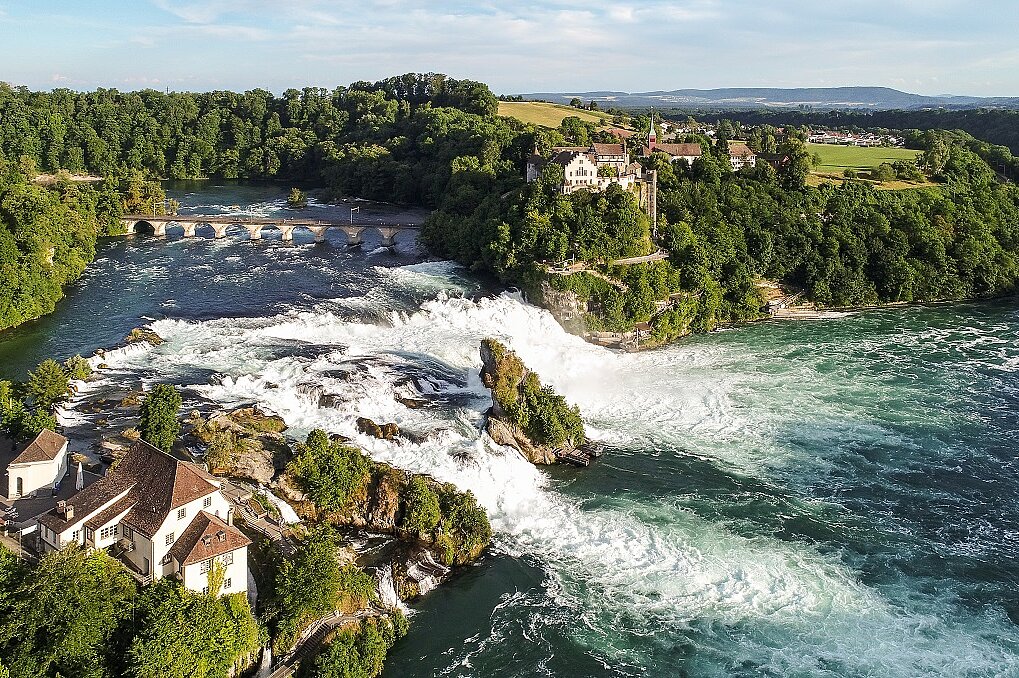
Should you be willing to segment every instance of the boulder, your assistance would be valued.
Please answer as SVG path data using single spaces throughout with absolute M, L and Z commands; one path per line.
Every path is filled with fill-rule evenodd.
M 149 329 L 143 328 L 134 328 L 125 338 L 125 343 L 132 344 L 143 342 L 156 346 L 165 342 L 157 333 Z
M 358 417 L 356 421 L 357 430 L 362 433 L 379 439 L 392 440 L 400 436 L 400 430 L 396 423 L 390 423 L 379 425 L 369 418 L 363 417 Z

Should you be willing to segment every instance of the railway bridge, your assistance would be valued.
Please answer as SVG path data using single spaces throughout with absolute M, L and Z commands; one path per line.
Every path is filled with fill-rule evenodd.
M 190 214 L 186 215 L 158 215 L 129 214 L 122 216 L 121 221 L 126 233 L 135 233 L 139 225 L 145 224 L 158 236 L 165 236 L 169 227 L 181 227 L 184 237 L 195 237 L 199 228 L 211 228 L 215 238 L 225 237 L 228 227 L 235 225 L 243 227 L 248 233 L 251 240 L 262 240 L 262 231 L 266 228 L 278 229 L 282 241 L 292 241 L 294 229 L 304 228 L 312 233 L 316 242 L 323 242 L 329 229 L 341 230 L 346 236 L 348 245 L 361 246 L 364 230 L 377 230 L 382 237 L 382 247 L 395 247 L 397 234 L 404 231 L 420 231 L 420 224 L 380 222 L 314 220 L 295 218 L 252 217 Z

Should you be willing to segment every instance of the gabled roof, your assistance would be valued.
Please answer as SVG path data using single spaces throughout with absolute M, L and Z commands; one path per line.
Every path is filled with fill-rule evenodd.
M 754 152 L 743 142 L 737 142 L 729 141 L 728 145 L 730 157 L 748 157 L 755 156 Z
M 222 519 L 202 510 L 192 521 L 173 545 L 168 554 L 184 567 L 246 546 L 252 543 L 247 537 L 234 527 L 226 524 Z
M 65 437 L 45 428 L 36 437 L 11 463 L 11 465 L 52 461 L 58 457 L 68 441 Z
M 74 507 L 74 515 L 70 522 L 54 510 L 40 517 L 40 521 L 59 532 L 72 523 L 87 518 L 94 520 L 90 515 L 127 491 L 126 500 L 133 502 L 133 506 L 123 521 L 150 538 L 155 533 L 172 510 L 216 491 L 219 487 L 211 477 L 193 463 L 178 459 L 142 441 L 136 441 L 119 463 L 103 477 L 69 499 L 67 503 Z
M 676 144 L 663 143 L 655 145 L 653 149 L 645 147 L 644 155 L 650 155 L 654 152 L 662 152 L 674 157 L 699 157 L 703 155 L 703 151 L 700 143 L 682 143 Z
M 585 156 L 593 165 L 595 162 L 594 158 L 586 149 L 582 151 L 572 150 L 563 150 L 558 152 L 553 155 L 550 161 L 564 166 L 568 165 L 572 161 L 579 156 Z
M 623 144 L 617 143 L 595 143 L 593 146 L 595 154 L 599 156 L 607 156 L 614 155 L 618 156 L 627 154 Z

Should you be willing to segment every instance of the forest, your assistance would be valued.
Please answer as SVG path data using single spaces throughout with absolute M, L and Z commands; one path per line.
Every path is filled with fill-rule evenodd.
M 657 154 L 640 162 L 659 173 L 658 220 L 656 232 L 634 194 L 619 190 L 562 195 L 554 166 L 529 186 L 522 179 L 525 158 L 535 149 L 612 140 L 592 124 L 570 115 L 554 130 L 498 116 L 498 100 L 484 84 L 435 74 L 408 74 L 373 83 L 359 82 L 346 87 L 290 89 L 277 96 L 263 90 L 206 93 L 29 91 L 0 84 L 0 217 L 0 269 L 13 284 L 0 291 L 0 329 L 51 311 L 65 284 L 77 277 L 94 255 L 96 236 L 113 231 L 119 211 L 158 199 L 150 179 L 206 177 L 270 179 L 323 188 L 333 196 L 357 196 L 434 208 L 421 236 L 431 251 L 523 288 L 534 301 L 555 290 L 572 292 L 588 303 L 587 328 L 619 331 L 650 321 L 658 341 L 760 317 L 762 302 L 756 283 L 766 277 L 800 289 L 822 306 L 998 296 L 1015 291 L 1017 188 L 1000 180 L 991 165 L 1004 157 L 1005 171 L 1014 160 L 1009 150 L 961 131 L 919 130 L 929 121 L 922 112 L 895 123 L 911 130 L 909 142 L 924 152 L 919 166 L 881 169 L 931 178 L 938 187 L 878 192 L 861 180 L 812 188 L 803 183 L 811 164 L 793 126 L 779 143 L 773 123 L 798 121 L 771 119 L 764 126 L 723 121 L 720 141 L 693 136 L 711 151 L 691 166 L 674 164 Z M 727 140 L 742 137 L 758 150 L 782 157 L 781 163 L 733 172 L 727 160 Z M 46 188 L 30 183 L 33 168 L 99 175 L 107 179 L 94 185 L 62 181 Z M 957 114 L 937 119 L 1000 136 L 1000 115 Z M 591 274 L 549 276 L 545 266 L 571 259 L 590 263 Z M 611 259 L 651 253 L 661 248 L 668 260 L 612 267 Z M 651 123 L 645 115 L 631 117 L 639 133 Z

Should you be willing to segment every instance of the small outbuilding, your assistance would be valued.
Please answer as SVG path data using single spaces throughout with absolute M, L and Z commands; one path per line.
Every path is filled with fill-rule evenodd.
M 10 501 L 44 490 L 51 490 L 59 483 L 66 473 L 68 456 L 68 440 L 63 436 L 50 430 L 43 430 L 10 463 L 7 470 L 7 481 L 6 496 Z

